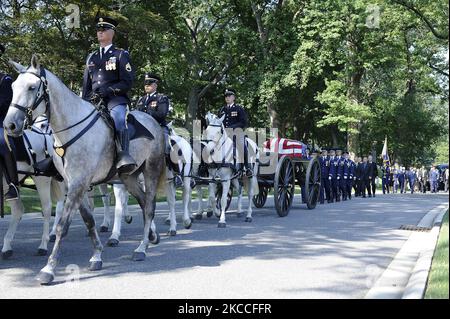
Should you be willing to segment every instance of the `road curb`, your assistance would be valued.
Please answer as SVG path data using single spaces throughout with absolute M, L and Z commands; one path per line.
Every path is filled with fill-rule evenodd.
M 439 236 L 443 218 L 448 208 L 447 204 L 445 208 L 441 208 L 441 212 L 437 215 L 433 221 L 433 227 L 430 233 L 430 239 L 428 242 L 427 249 L 421 252 L 415 267 L 406 287 L 402 299 L 421 299 L 424 297 L 425 293 L 430 270 L 431 270 L 432 261 Z
M 443 216 L 448 209 L 448 203 L 444 203 L 430 210 L 421 220 L 418 225 L 422 225 L 422 227 L 431 228 L 433 225 L 431 232 L 412 232 L 407 240 L 387 268 L 373 286 L 366 294 L 365 299 L 419 299 L 423 297 L 433 255 L 440 229 L 440 225 Z

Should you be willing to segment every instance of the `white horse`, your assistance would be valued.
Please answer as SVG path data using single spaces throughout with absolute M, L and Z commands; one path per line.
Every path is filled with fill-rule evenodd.
M 56 209 L 56 215 L 61 215 L 63 207 L 65 194 L 64 189 L 64 184 L 50 177 L 44 176 L 34 176 L 33 160 L 34 160 L 26 142 L 25 145 L 31 164 L 23 161 L 17 162 L 19 174 L 19 181 L 30 175 L 35 184 L 41 203 L 43 219 L 43 232 L 41 242 L 38 249 L 37 255 L 46 257 L 48 248 L 51 213 L 52 211 L 52 199 L 57 202 Z M 11 257 L 13 253 L 12 246 L 12 242 L 16 232 L 19 223 L 24 213 L 24 207 L 20 195 L 18 199 L 7 202 L 11 209 L 11 216 L 7 232 L 4 237 L 2 251 L 2 258 L 7 259 Z M 38 162 L 46 158 L 46 151 L 51 157 L 53 153 L 52 143 L 52 138 L 44 132 L 37 132 L 40 128 L 35 126 L 33 131 L 27 129 L 24 133 L 30 144 L 36 160 Z M 4 188 L 2 189 L 7 189 L 5 180 L 3 180 Z
M 226 213 L 227 196 L 232 182 L 235 190 L 238 190 L 238 200 L 237 215 L 241 217 L 242 188 L 239 181 L 239 174 L 234 172 L 231 166 L 233 165 L 234 159 L 233 143 L 232 139 L 228 136 L 223 124 L 225 114 L 221 119 L 209 112 L 206 116 L 208 125 L 204 133 L 206 138 L 207 143 L 204 151 L 202 155 L 208 164 L 216 163 L 215 167 L 209 169 L 209 176 L 222 183 L 222 193 L 219 212 L 216 205 L 216 184 L 211 182 L 209 195 L 215 215 L 220 218 L 218 225 L 219 228 L 226 228 L 225 211 Z M 250 177 L 243 176 L 242 180 L 247 189 L 248 197 L 249 202 L 245 222 L 252 222 L 252 202 L 253 194 L 258 192 L 258 183 L 256 174 L 254 174 Z M 251 139 L 247 138 L 248 147 L 253 151 L 249 153 L 248 160 L 253 166 L 253 172 L 258 172 L 258 167 L 259 155 L 257 145 Z
M 46 114 L 53 131 L 56 149 L 55 166 L 64 179 L 68 190 L 62 217 L 57 227 L 55 244 L 46 266 L 41 270 L 37 278 L 41 284 L 50 284 L 54 279 L 54 272 L 58 262 L 61 240 L 67 233 L 74 213 L 79 210 L 89 233 L 93 246 L 93 253 L 88 270 L 94 271 L 102 269 L 102 256 L 103 246 L 100 241 L 86 193 L 91 185 L 105 183 L 115 169 L 115 144 L 112 129 L 100 118 L 100 114 L 91 103 L 85 101 L 68 89 L 55 75 L 41 67 L 37 57 L 33 55 L 30 68 L 26 68 L 19 64 L 11 61 L 15 69 L 20 73 L 13 85 L 13 100 L 4 121 L 5 128 L 10 136 L 20 136 L 23 132 L 24 124 L 34 120 L 38 115 Z M 155 229 L 151 227 L 155 212 L 155 203 L 157 190 L 160 180 L 164 178 L 164 138 L 162 130 L 156 121 L 150 115 L 133 110 L 132 115 L 152 136 L 140 137 L 130 142 L 130 155 L 135 159 L 137 166 L 131 174 L 119 174 L 119 178 L 126 185 L 128 190 L 137 200 L 142 210 L 144 219 L 143 239 L 133 254 L 133 260 L 140 261 L 145 260 L 148 244 L 159 237 Z M 144 173 L 145 183 L 145 192 L 138 182 L 138 175 Z
M 191 197 L 192 190 L 191 185 L 191 172 L 193 168 L 193 156 L 192 148 L 188 142 L 182 137 L 178 135 L 171 129 L 170 138 L 173 144 L 170 155 L 172 161 L 175 167 L 178 167 L 178 174 L 182 175 L 183 185 L 183 224 L 186 229 L 191 228 L 193 219 L 190 215 Z M 115 209 L 114 226 L 112 234 L 107 243 L 108 246 L 114 247 L 118 245 L 120 236 L 122 215 L 128 213 L 128 193 L 124 185 L 118 184 L 114 184 L 114 190 L 116 205 Z M 166 195 L 169 208 L 169 215 L 165 223 L 170 225 L 169 234 L 171 237 L 176 235 L 177 226 L 175 206 L 176 200 L 176 189 L 174 181 L 175 177 L 173 170 L 166 167 L 166 174 L 167 178 L 166 187 Z

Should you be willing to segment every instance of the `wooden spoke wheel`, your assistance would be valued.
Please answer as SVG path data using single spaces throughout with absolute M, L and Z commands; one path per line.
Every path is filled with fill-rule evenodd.
M 305 183 L 304 188 L 305 186 L 305 192 L 306 202 L 308 209 L 313 209 L 315 208 L 319 198 L 320 189 L 321 181 L 321 168 L 319 160 L 316 158 L 314 158 L 309 161 L 306 173 Z
M 274 180 L 274 199 L 275 207 L 279 216 L 283 217 L 287 216 L 292 205 L 294 197 L 295 187 L 295 175 L 294 166 L 292 161 L 288 156 L 284 156 L 279 159 L 276 170 Z

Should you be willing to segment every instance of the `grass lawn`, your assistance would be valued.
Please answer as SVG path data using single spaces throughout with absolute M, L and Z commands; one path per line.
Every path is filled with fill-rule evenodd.
M 437 246 L 435 251 L 429 276 L 425 296 L 426 299 L 449 299 L 449 221 L 448 210 L 444 217 Z

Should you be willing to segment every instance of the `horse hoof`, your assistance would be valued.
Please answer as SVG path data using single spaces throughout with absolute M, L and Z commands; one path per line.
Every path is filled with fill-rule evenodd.
M 49 241 L 53 243 L 54 242 L 56 241 L 56 235 L 50 235 L 49 240 Z
M 176 236 L 176 232 L 177 234 L 176 230 L 170 230 L 169 232 L 169 236 Z
M 38 249 L 37 256 L 47 256 L 47 253 L 48 251 L 44 249 Z
M 248 223 L 252 222 L 252 217 L 247 217 L 245 220 L 245 222 L 249 222 Z
M 169 226 L 171 222 L 170 223 L 170 219 L 166 219 L 165 221 L 165 225 L 168 225 Z
M 103 233 L 108 232 L 108 227 L 106 226 L 101 226 L 100 229 L 100 233 Z
M 241 212 L 239 213 L 238 214 L 237 212 L 236 217 L 241 218 L 243 217 L 243 213 Z
M 89 269 L 89 271 L 98 271 L 102 269 L 102 261 L 92 261 L 94 262 L 90 262 Z
M 54 278 L 54 276 L 53 274 L 41 271 L 36 278 L 37 282 L 38 280 L 41 285 L 48 285 L 53 282 Z
M 191 219 L 185 220 L 184 223 L 184 228 L 186 229 L 190 229 L 192 226 L 193 221 L 192 218 Z
M 127 224 L 131 224 L 133 220 L 133 217 L 131 216 L 125 216 L 125 221 Z
M 152 231 L 149 236 L 150 243 L 154 245 L 155 245 L 159 244 L 160 240 L 160 236 L 159 233 L 156 232 L 156 236 Z
M 119 240 L 111 238 L 111 240 L 110 238 L 107 242 L 107 246 L 110 247 L 117 247 L 119 244 Z
M 212 211 L 208 211 L 206 214 L 206 215 L 208 218 L 212 217 L 213 213 Z
M 219 222 L 218 224 L 218 228 L 226 228 L 226 223 L 223 223 Z
M 134 252 L 133 255 L 133 261 L 144 261 L 146 257 L 146 254 L 143 252 Z
M 194 215 L 196 220 L 202 220 L 203 216 L 202 213 L 199 213 Z
M 11 250 L 7 250 L 9 251 L 2 252 L 2 259 L 5 260 L 9 259 L 13 254 L 13 251 Z

